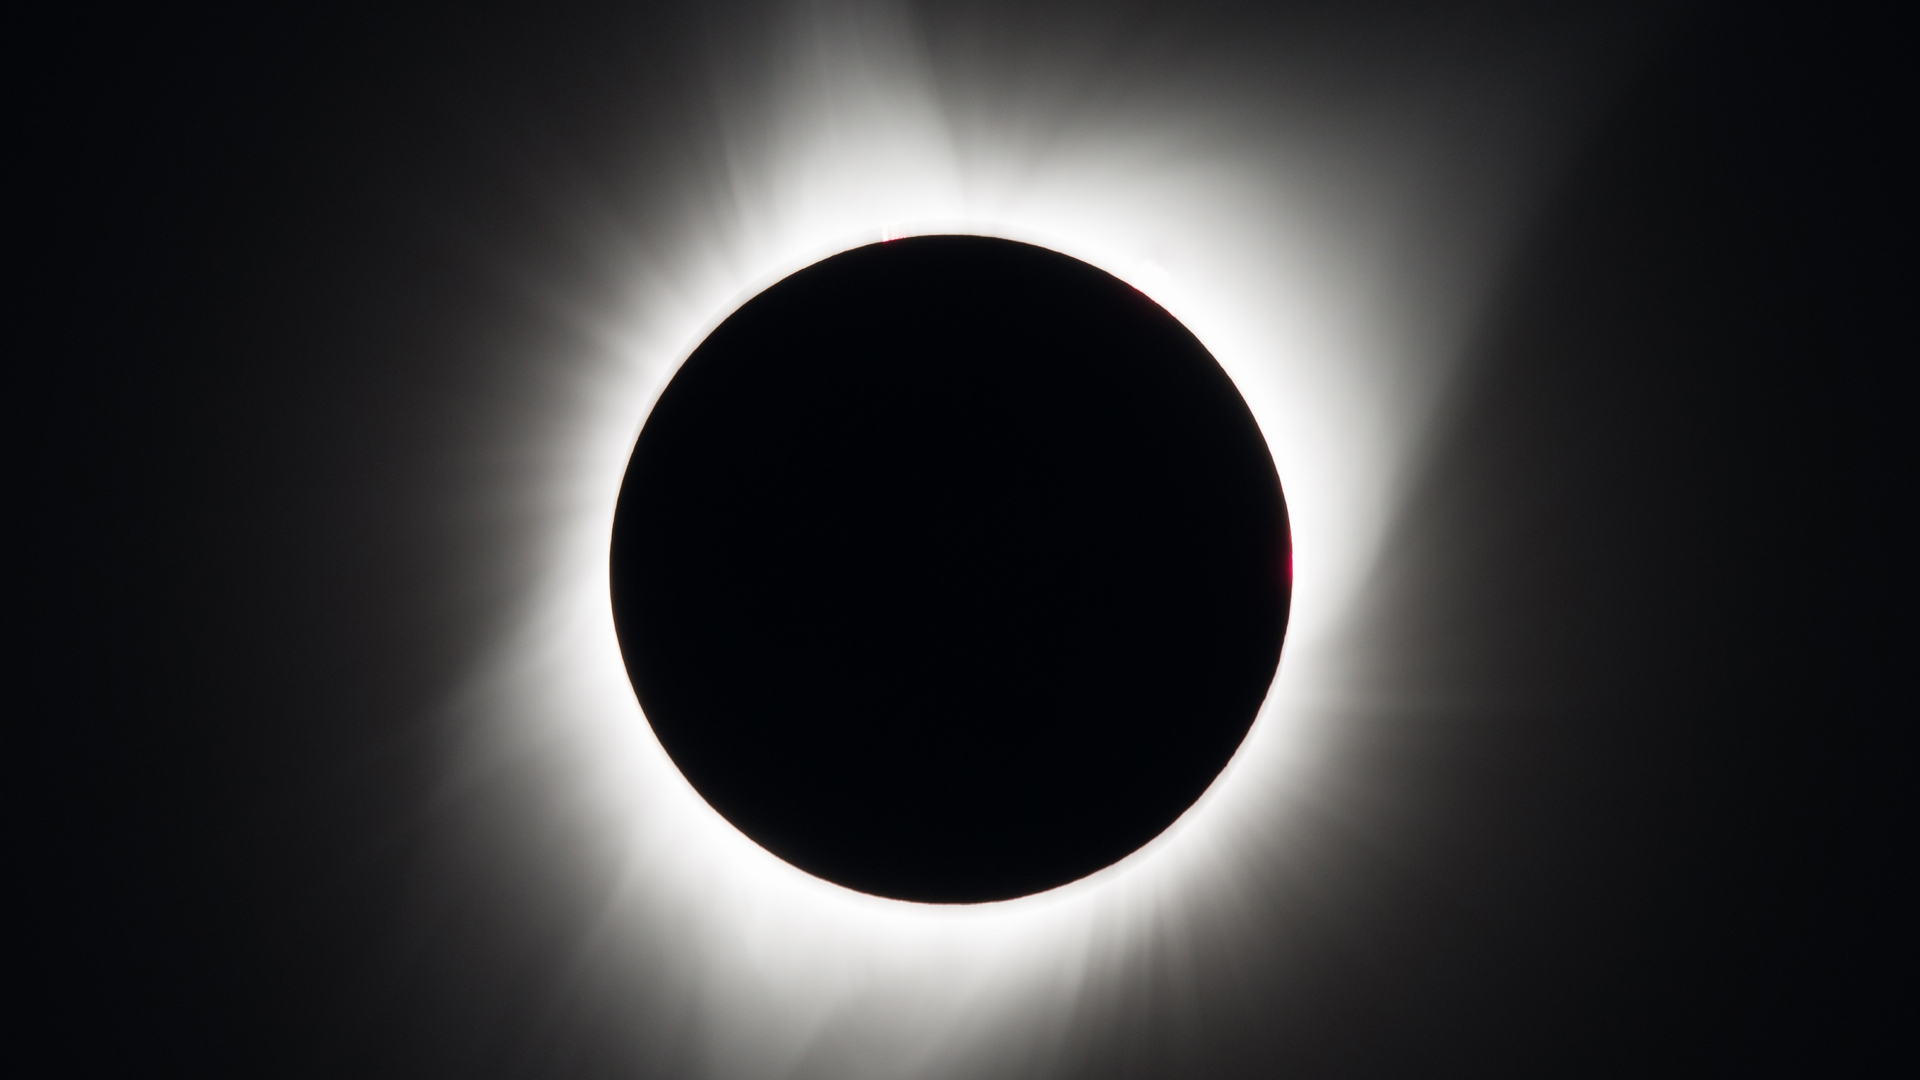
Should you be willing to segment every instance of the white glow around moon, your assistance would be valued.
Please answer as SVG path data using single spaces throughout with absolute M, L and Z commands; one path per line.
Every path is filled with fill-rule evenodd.
M 1424 58 L 1403 39 L 1372 53 L 1349 48 L 1340 73 L 1307 62 L 1333 45 L 1167 62 L 1106 60 L 1060 47 L 995 58 L 940 44 L 898 10 L 870 7 L 794 15 L 764 54 L 716 53 L 713 107 L 632 217 L 589 227 L 624 283 L 622 304 L 573 314 L 601 344 L 591 355 L 548 359 L 551 394 L 511 408 L 496 447 L 516 474 L 489 487 L 538 571 L 447 716 L 460 750 L 449 798 L 474 776 L 538 758 L 552 778 L 552 812 L 583 845 L 621 860 L 583 965 L 611 1009 L 629 1012 L 637 1054 L 671 1042 L 705 1075 L 877 1077 L 1042 1074 L 1077 1026 L 1150 981 L 1177 987 L 1183 958 L 1213 950 L 1263 914 L 1298 806 L 1332 797 L 1315 759 L 1332 715 L 1355 695 L 1340 632 L 1457 379 L 1457 360 L 1563 141 L 1573 75 L 1544 64 L 1501 69 L 1470 47 Z M 1202 340 L 1239 386 L 1272 448 L 1292 516 L 1296 589 L 1280 674 L 1247 743 L 1208 794 L 1164 836 L 1105 872 L 1046 894 L 995 904 L 938 908 L 871 898 L 812 878 L 757 847 L 701 801 L 663 752 L 638 708 L 614 638 L 607 584 L 608 537 L 624 466 L 648 409 L 682 360 L 737 305 L 790 272 L 840 250 L 889 237 L 952 232 L 1010 237 L 1065 252 L 1128 280 L 1163 304 Z

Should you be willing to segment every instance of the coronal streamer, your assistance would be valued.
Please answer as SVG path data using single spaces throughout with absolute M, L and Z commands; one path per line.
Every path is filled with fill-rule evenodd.
M 1334 800 L 1343 778 L 1319 766 L 1332 714 L 1369 708 L 1343 624 L 1443 411 L 1471 325 L 1592 87 L 1576 65 L 1539 62 L 1552 51 L 1524 40 L 1423 42 L 1419 26 L 1287 45 L 1270 29 L 1256 55 L 1227 40 L 1152 53 L 1034 32 L 1001 49 L 960 27 L 886 6 L 812 6 L 779 16 L 772 35 L 717 34 L 711 43 L 714 91 L 669 177 L 605 246 L 627 282 L 620 307 L 578 316 L 603 348 L 552 369 L 571 389 L 508 414 L 540 467 L 509 494 L 537 553 L 540 574 L 452 711 L 469 766 L 541 753 L 561 762 L 562 801 L 595 845 L 620 852 L 621 884 L 605 897 L 592 960 L 631 1019 L 636 1044 L 693 1039 L 700 1068 L 717 1077 L 1010 1074 L 1042 1067 L 1119 999 L 1262 937 L 1273 890 L 1287 887 L 1294 806 Z M 651 404 L 687 355 L 740 304 L 802 266 L 879 239 L 945 233 L 1011 238 L 1066 253 L 1136 285 L 1191 329 L 1237 385 L 1272 450 L 1291 513 L 1295 581 L 1287 643 L 1274 684 L 1246 742 L 1209 791 L 1172 828 L 1121 862 L 1059 889 L 1000 903 L 932 907 L 865 896 L 807 875 L 765 851 L 716 815 L 672 765 L 642 715 L 621 663 L 608 596 L 608 543 L 624 468 Z

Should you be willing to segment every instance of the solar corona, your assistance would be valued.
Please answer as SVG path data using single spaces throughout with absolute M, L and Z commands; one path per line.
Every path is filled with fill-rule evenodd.
M 512 360 L 527 392 L 503 393 L 483 451 L 507 470 L 470 490 L 503 550 L 496 629 L 447 706 L 450 789 L 521 776 L 552 846 L 579 866 L 580 977 L 637 1054 L 675 1054 L 663 1074 L 733 1078 L 1040 1075 L 1071 1040 L 1120 1028 L 1132 995 L 1170 993 L 1196 967 L 1280 954 L 1305 923 L 1273 913 L 1328 881 L 1314 840 L 1364 786 L 1340 740 L 1395 703 L 1359 637 L 1377 625 L 1378 561 L 1446 411 L 1473 331 L 1545 170 L 1523 96 L 1490 82 L 1474 111 L 1373 111 L 1297 70 L 1300 91 L 1244 97 L 1193 72 L 1115 69 L 1111 98 L 1044 83 L 1003 101 L 1006 73 L 923 39 L 904 10 L 823 5 L 715 53 L 713 106 L 683 142 L 664 142 L 622 197 L 558 204 L 594 272 L 576 287 L 537 283 L 560 339 Z

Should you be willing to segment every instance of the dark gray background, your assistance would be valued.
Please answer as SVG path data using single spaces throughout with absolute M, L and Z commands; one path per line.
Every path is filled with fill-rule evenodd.
M 587 295 L 614 287 L 546 209 L 555 176 L 649 200 L 647 161 L 693 146 L 716 80 L 751 67 L 757 14 L 738 8 L 368 12 L 332 6 L 47 14 L 14 36 L 13 295 L 27 331 L 9 352 L 13 549 L 15 870 L 13 1053 L 38 1059 L 22 1075 L 691 1076 L 690 1049 L 660 1031 L 640 1050 L 623 1012 L 575 984 L 596 867 L 526 823 L 549 777 L 514 776 L 452 814 L 432 804 L 444 746 L 425 718 L 485 643 L 523 554 L 488 530 L 455 530 L 421 508 L 452 481 L 485 488 L 491 473 L 461 450 L 534 381 L 523 363 L 570 333 L 502 280 L 520 274 Z M 1072 1031 L 1035 1075 L 1106 1077 L 1898 1073 L 1867 1064 L 1909 1012 L 1892 891 L 1911 858 L 1902 735 L 1911 720 L 1912 352 L 1905 329 L 1904 71 L 1892 28 L 1859 12 L 1727 5 L 1638 16 L 1613 93 L 1578 137 L 1473 337 L 1473 371 L 1396 527 L 1358 624 L 1383 661 L 1371 677 L 1444 709 L 1352 718 L 1340 750 L 1365 797 L 1312 833 L 1322 879 L 1311 900 L 1275 901 L 1269 934 L 1248 933 L 1227 981 L 1201 956 L 1183 990 L 1144 974 Z M 1266 45 L 1324 40 L 1328 64 L 1384 84 L 1428 47 L 1467 37 L 1497 59 L 1505 42 L 1581 33 L 1580 18 L 1512 6 L 934 7 L 922 13 L 934 39 L 1078 55 L 1085 80 L 1141 63 L 1256 70 Z M 1262 80 L 1235 90 L 1257 111 Z

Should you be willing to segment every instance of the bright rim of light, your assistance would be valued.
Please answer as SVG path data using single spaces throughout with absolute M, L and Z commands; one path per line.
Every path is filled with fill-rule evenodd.
M 713 1076 L 774 1076 L 802 1067 L 830 1039 L 861 1046 L 834 1067 L 840 1077 L 912 1075 L 989 1054 L 1045 1055 L 1049 1031 L 1082 1001 L 1095 974 L 1154 951 L 1178 955 L 1183 941 L 1259 907 L 1246 852 L 1285 843 L 1288 805 L 1311 794 L 1319 717 L 1343 680 L 1335 633 L 1366 578 L 1451 376 L 1453 360 L 1513 225 L 1510 194 L 1525 172 L 1493 153 L 1481 173 L 1507 183 L 1468 207 L 1423 195 L 1448 147 L 1401 152 L 1389 133 L 1343 145 L 1310 136 L 1312 114 L 1248 116 L 1203 94 L 1166 92 L 1090 106 L 1042 93 L 1013 113 L 943 101 L 906 22 L 874 12 L 796 29 L 786 76 L 721 108 L 720 164 L 682 164 L 682 197 L 651 208 L 679 232 L 626 255 L 632 306 L 592 326 L 607 348 L 594 361 L 554 369 L 575 384 L 562 415 L 528 413 L 524 439 L 541 454 L 513 508 L 535 523 L 542 576 L 522 613 L 456 704 L 470 770 L 540 751 L 567 762 L 555 809 L 624 859 L 623 883 L 607 901 L 595 947 L 648 970 L 633 1007 L 636 1029 L 694 1031 Z M 738 832 L 695 793 L 663 751 L 637 706 L 614 636 L 606 574 L 613 510 L 629 455 L 647 412 L 680 363 L 730 312 L 773 282 L 832 253 L 883 239 L 947 232 L 1002 237 L 1054 249 L 1106 270 L 1152 296 L 1198 336 L 1239 387 L 1271 447 L 1291 514 L 1296 569 L 1291 621 L 1277 679 L 1245 745 L 1208 793 L 1164 835 L 1116 865 L 1058 890 L 1002 903 L 931 907 L 864 896 L 797 871 Z M 1473 240 L 1437 256 L 1447 237 L 1419 231 L 1442 218 Z

